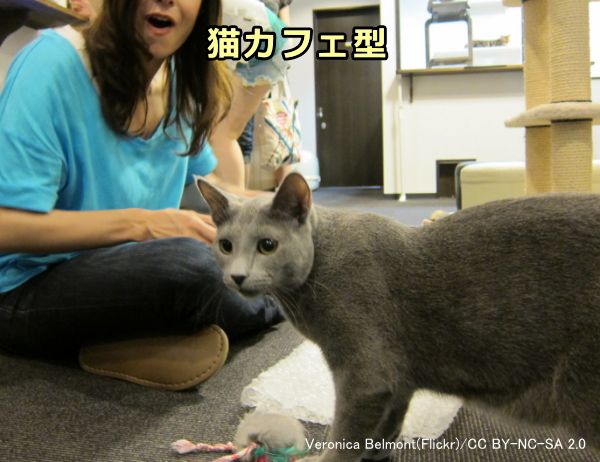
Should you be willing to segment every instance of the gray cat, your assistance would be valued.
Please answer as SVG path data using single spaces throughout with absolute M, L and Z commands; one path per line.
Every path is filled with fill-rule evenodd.
M 311 205 L 311 191 L 302 176 L 291 173 L 274 196 L 236 203 L 202 180 L 198 183 L 219 229 L 214 249 L 227 285 L 246 295 L 270 292 L 279 298 L 287 317 L 300 332 L 320 346 L 333 374 L 337 404 L 329 441 L 343 444 L 320 455 L 318 462 L 348 462 L 385 457 L 380 451 L 363 451 L 365 438 L 394 441 L 414 391 L 422 388 L 460 396 L 471 402 L 529 422 L 561 425 L 587 440 L 587 445 L 600 447 L 600 195 L 551 195 L 501 201 L 464 210 L 424 227 L 414 229 L 377 215 L 333 210 Z

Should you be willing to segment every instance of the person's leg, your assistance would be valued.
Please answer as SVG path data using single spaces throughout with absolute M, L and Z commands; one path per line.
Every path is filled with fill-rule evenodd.
M 227 115 L 214 129 L 210 139 L 210 143 L 219 161 L 214 173 L 221 179 L 240 188 L 245 188 L 245 170 L 242 152 L 238 140 L 250 118 L 254 115 L 261 101 L 271 88 L 270 84 L 260 84 L 255 86 L 245 87 L 239 77 L 235 76 L 233 80 L 233 98 L 231 108 Z
M 274 174 L 277 185 L 277 187 L 281 184 L 287 175 L 292 172 L 292 166 L 288 164 L 279 167 L 275 170 Z
M 74 259 L 57 265 L 11 292 L 0 294 L 0 347 L 16 353 L 49 356 L 76 353 L 83 343 L 134 336 L 179 333 L 191 333 L 211 324 L 219 324 L 231 338 L 261 329 L 282 319 L 275 302 L 267 298 L 246 299 L 225 287 L 210 248 L 201 242 L 187 238 L 172 238 L 87 251 Z
M 251 155 L 253 150 L 254 144 L 254 138 L 253 134 L 254 128 L 254 118 L 252 115 L 243 131 L 238 140 L 244 159 L 245 164 L 248 164 L 251 160 Z

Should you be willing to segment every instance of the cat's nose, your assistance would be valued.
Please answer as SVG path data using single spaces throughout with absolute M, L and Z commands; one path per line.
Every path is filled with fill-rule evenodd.
M 236 283 L 238 287 L 242 287 L 241 286 L 246 278 L 246 276 L 242 275 L 231 275 L 232 280 Z

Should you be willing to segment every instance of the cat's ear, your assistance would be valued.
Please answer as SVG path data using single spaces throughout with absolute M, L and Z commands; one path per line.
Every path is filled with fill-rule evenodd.
M 195 177 L 196 183 L 202 195 L 208 204 L 213 220 L 217 226 L 221 224 L 230 218 L 230 206 L 228 198 L 217 188 L 201 177 Z
M 279 188 L 273 200 L 271 211 L 277 214 L 283 214 L 296 219 L 301 225 L 305 222 L 309 214 L 312 202 L 311 191 L 309 186 L 303 176 L 295 172 L 288 174 Z

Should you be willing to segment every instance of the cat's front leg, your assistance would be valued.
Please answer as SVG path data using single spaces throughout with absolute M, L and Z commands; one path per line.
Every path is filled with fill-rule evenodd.
M 362 460 L 385 460 L 386 452 L 374 449 L 374 443 L 384 441 L 394 441 L 399 429 L 400 424 L 408 407 L 409 394 L 406 399 L 393 393 L 379 384 L 384 382 L 375 377 L 368 378 L 364 377 L 348 376 L 341 379 L 334 374 L 334 379 L 336 386 L 336 406 L 334 419 L 328 439 L 328 448 L 316 459 L 311 459 L 320 462 L 358 462 Z

